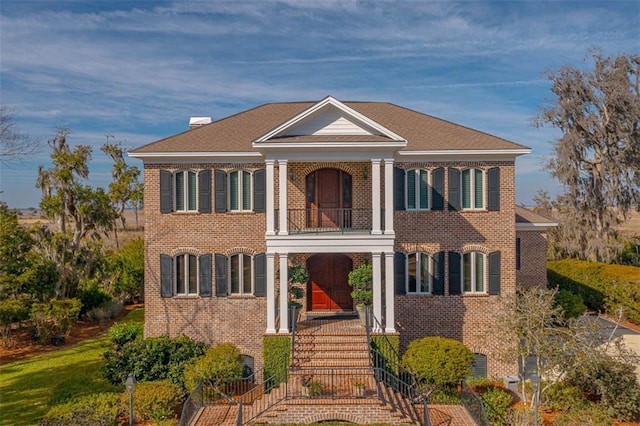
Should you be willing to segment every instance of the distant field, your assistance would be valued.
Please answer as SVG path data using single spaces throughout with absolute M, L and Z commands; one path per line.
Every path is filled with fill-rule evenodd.
M 126 221 L 127 229 L 125 232 L 122 228 L 121 221 L 117 221 L 118 245 L 120 246 L 134 238 L 139 237 L 143 238 L 144 228 L 144 215 L 143 211 L 138 211 L 138 226 L 136 229 L 136 223 L 135 212 L 132 210 L 128 210 L 124 213 Z M 21 210 L 19 213 L 19 223 L 26 226 L 30 226 L 36 224 L 49 224 L 48 220 L 41 218 L 38 211 L 33 210 Z M 103 237 L 103 240 L 106 247 L 115 248 L 116 244 L 115 238 L 112 234 L 107 237 Z
M 640 213 L 634 211 L 631 215 L 629 220 L 625 223 L 619 227 L 620 232 L 626 235 L 632 235 L 640 237 Z

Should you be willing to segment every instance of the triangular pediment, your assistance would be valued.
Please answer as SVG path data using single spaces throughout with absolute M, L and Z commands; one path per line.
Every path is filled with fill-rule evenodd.
M 380 137 L 394 141 L 403 141 L 404 139 L 373 120 L 367 117 L 334 98 L 329 96 L 298 114 L 268 133 L 255 140 L 255 143 L 265 142 L 295 137 L 316 136 L 349 136 Z

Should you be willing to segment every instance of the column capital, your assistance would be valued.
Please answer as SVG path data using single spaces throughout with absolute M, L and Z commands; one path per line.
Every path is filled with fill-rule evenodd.
M 377 164 L 375 163 L 380 164 L 382 161 L 382 159 L 378 158 L 372 158 L 371 161 L 372 164 Z
M 386 158 L 382 160 L 385 162 L 383 163 L 388 164 L 393 164 L 395 162 L 394 158 Z
M 271 165 L 275 164 L 276 160 L 274 159 L 266 159 L 264 160 L 265 164 L 271 164 Z

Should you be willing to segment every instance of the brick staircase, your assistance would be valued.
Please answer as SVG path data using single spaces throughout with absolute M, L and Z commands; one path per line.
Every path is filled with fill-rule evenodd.
M 422 407 L 414 405 L 402 395 L 376 381 L 371 363 L 368 343 L 365 329 L 358 319 L 325 319 L 307 320 L 300 322 L 296 333 L 295 354 L 287 383 L 265 395 L 258 406 L 269 408 L 256 417 L 255 406 L 247 405 L 243 407 L 243 421 L 258 424 L 299 424 L 333 420 L 347 421 L 358 424 L 375 423 L 398 424 L 415 424 L 422 416 Z M 212 407 L 204 407 L 194 425 L 235 425 L 238 406 L 225 404 Z M 463 418 L 459 412 L 449 414 L 448 407 L 434 407 L 435 411 L 430 407 L 430 417 L 433 425 L 467 425 L 474 424 L 467 415 Z M 433 414 L 437 414 L 437 421 Z

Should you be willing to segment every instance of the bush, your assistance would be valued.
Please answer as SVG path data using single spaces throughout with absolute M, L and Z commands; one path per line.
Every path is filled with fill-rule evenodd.
M 112 384 L 123 384 L 129 373 L 133 373 L 138 381 L 156 381 L 167 380 L 185 390 L 183 379 L 184 368 L 193 359 L 202 356 L 205 352 L 206 347 L 204 343 L 195 341 L 185 336 L 178 338 L 170 338 L 166 336 L 134 340 L 112 348 L 103 353 L 104 362 L 100 369 L 104 378 Z
M 587 402 L 584 398 L 582 392 L 576 387 L 568 383 L 560 382 L 551 385 L 544 394 L 543 404 L 555 411 L 567 411 L 579 407 L 584 408 L 587 406 Z
M 31 306 L 30 318 L 33 322 L 34 336 L 40 343 L 49 343 L 52 337 L 58 335 L 67 335 L 78 316 L 82 306 L 81 302 L 77 299 L 53 299 L 46 303 L 36 303 Z
M 587 308 L 583 301 L 581 296 L 573 293 L 567 290 L 561 290 L 556 293 L 555 298 L 555 304 L 562 308 L 564 318 L 576 318 L 583 314 L 587 311 Z
M 609 415 L 620 420 L 631 420 L 637 418 L 640 414 L 640 388 L 635 371 L 635 366 L 610 358 L 602 358 L 588 364 L 583 368 L 571 370 L 567 381 L 575 386 L 590 400 L 595 400 L 608 410 Z
M 184 381 L 186 389 L 190 391 L 201 381 L 209 383 L 214 386 L 220 383 L 227 383 L 242 378 L 243 367 L 242 362 L 242 356 L 237 347 L 230 343 L 223 343 L 207 349 L 203 357 L 194 360 L 184 369 Z
M 144 242 L 142 238 L 137 238 L 128 242 L 117 252 L 108 257 L 109 269 L 115 272 L 112 281 L 111 290 L 112 294 L 118 299 L 129 302 L 134 302 L 143 299 L 144 283 Z
M 86 314 L 93 309 L 100 307 L 111 301 L 112 297 L 99 287 L 97 280 L 93 280 L 89 283 L 84 283 L 81 288 L 79 298 L 82 303 L 82 314 Z
M 640 325 L 640 268 L 631 266 L 615 265 L 571 259 L 557 261 L 551 261 L 547 263 L 548 271 L 547 276 L 551 286 L 580 295 L 588 308 L 595 311 L 600 311 L 604 310 L 613 315 L 619 307 L 623 307 L 628 320 Z
M 16 299 L 0 300 L 0 332 L 5 346 L 9 346 L 11 340 L 12 326 L 13 323 L 25 320 L 29 317 L 29 310 L 27 305 L 24 301 Z
M 588 425 L 607 426 L 612 424 L 611 416 L 608 415 L 607 411 L 595 404 L 591 404 L 584 408 L 576 408 L 564 413 L 554 421 L 554 425 L 563 426 L 581 426 Z
M 122 302 L 116 301 L 110 301 L 98 307 L 94 308 L 86 313 L 86 316 L 88 320 L 101 323 L 108 320 L 112 319 L 118 316 L 122 310 L 123 306 Z
M 372 284 L 373 282 L 373 272 L 372 265 L 368 264 L 362 264 L 362 265 L 348 274 L 348 282 L 352 289 L 351 295 L 355 304 L 358 306 L 371 306 L 373 298 Z
M 67 403 L 55 406 L 50 409 L 48 413 L 44 415 L 40 422 L 40 426 L 60 426 L 79 425 L 114 426 L 119 424 L 118 417 L 121 413 L 119 407 L 120 395 L 116 393 L 102 393 L 81 397 Z
M 177 385 L 164 381 L 151 381 L 137 384 L 134 390 L 133 399 L 135 422 L 142 422 L 151 421 L 155 424 L 172 419 L 176 419 L 183 401 L 183 396 L 182 389 Z M 128 413 L 129 394 L 125 392 L 122 396 L 121 405 L 124 412 Z
M 493 387 L 481 395 L 481 398 L 485 406 L 487 417 L 491 425 L 504 425 L 507 413 L 507 410 L 513 402 L 513 398 L 511 394 L 505 390 L 498 387 Z
M 143 333 L 143 329 L 140 324 L 130 323 L 114 323 L 110 328 L 108 332 L 108 337 L 111 343 L 117 347 L 121 347 L 127 343 L 133 341 L 142 337 Z
M 413 373 L 418 381 L 431 387 L 440 388 L 457 386 L 471 371 L 471 366 L 475 360 L 474 355 L 466 346 L 457 340 L 440 337 L 425 337 L 411 342 L 402 358 L 402 364 Z

